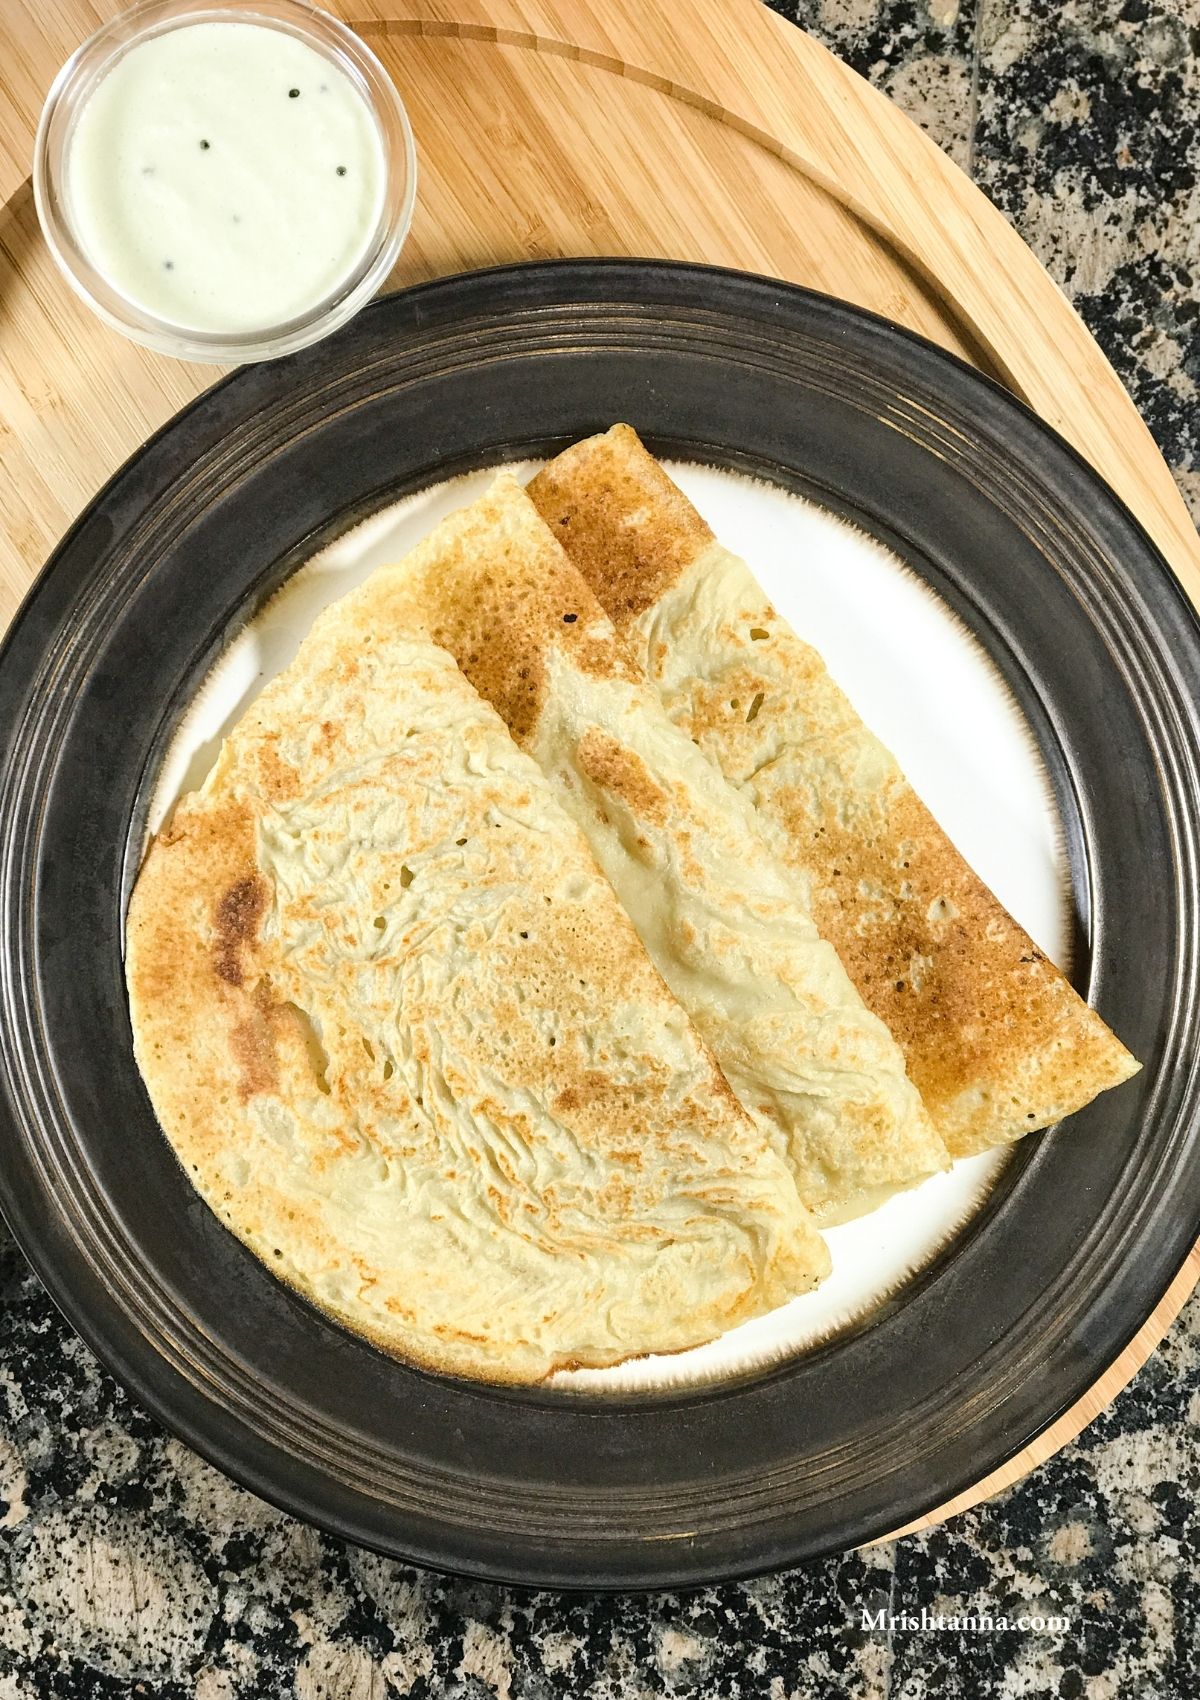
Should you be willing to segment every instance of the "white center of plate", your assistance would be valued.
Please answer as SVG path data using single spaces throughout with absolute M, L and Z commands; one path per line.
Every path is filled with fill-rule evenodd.
M 780 614 L 819 652 L 863 719 L 893 751 L 917 791 L 967 860 L 1052 961 L 1067 971 L 1068 905 L 1062 831 L 1035 741 L 1011 693 L 965 625 L 894 554 L 848 524 L 772 485 L 721 471 L 668 462 L 670 471 L 725 545 L 745 557 Z M 834 1270 L 821 1288 L 700 1348 L 668 1357 L 647 1357 L 608 1370 L 560 1373 L 556 1386 L 608 1392 L 708 1381 L 763 1366 L 823 1340 L 863 1317 L 932 1259 L 979 1210 L 1006 1158 L 998 1151 L 964 1161 L 858 1220 L 826 1231 Z M 202 783 L 224 738 L 267 682 L 290 662 L 318 613 L 377 568 L 406 554 L 445 515 L 485 493 L 497 468 L 442 483 L 405 499 L 338 538 L 299 570 L 252 623 L 238 635 L 209 675 L 177 732 L 156 787 L 148 826 L 156 832 L 180 795 Z M 521 478 L 533 474 L 536 462 L 510 468 Z

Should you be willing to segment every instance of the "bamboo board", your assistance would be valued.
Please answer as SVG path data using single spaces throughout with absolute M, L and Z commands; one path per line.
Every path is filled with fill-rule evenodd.
M 411 114 L 421 159 L 414 228 L 390 282 L 395 287 L 475 267 L 539 257 L 618 254 L 697 260 L 778 276 L 856 302 L 920 332 L 1002 381 L 1078 448 L 1117 490 L 1159 546 L 1189 596 L 1200 606 L 1200 542 L 1169 471 L 1116 376 L 1060 292 L 999 212 L 912 122 L 810 38 L 749 0 L 559 0 L 324 0 L 360 31 L 387 65 Z M 97 489 L 146 436 L 214 380 L 215 369 L 176 362 L 126 342 L 90 315 L 56 272 L 39 235 L 27 172 L 37 113 L 55 71 L 80 40 L 120 8 L 109 0 L 7 0 L 0 14 L 0 628 L 60 536 Z M 930 1526 L 1015 1482 L 1080 1432 L 1147 1360 L 1200 1277 L 1199 1244 L 1130 1346 L 1079 1402 L 999 1470 L 898 1534 Z

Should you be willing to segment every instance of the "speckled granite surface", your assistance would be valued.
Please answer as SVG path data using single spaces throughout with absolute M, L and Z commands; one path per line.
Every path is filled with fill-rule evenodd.
M 1140 1700 L 1197 1700 L 1200 1678 L 1200 1300 L 1194 1300 L 1149 1365 L 1086 1436 L 1005 1497 L 929 1535 L 754 1583 L 653 1600 L 567 1600 L 435 1579 L 320 1536 L 239 1490 L 166 1435 L 114 1385 L 63 1323 L 0 1229 L 0 1700 L 227 1700 L 296 1695 L 299 1700 L 636 1700 L 652 1695 L 788 1700 L 845 1695 L 851 1700 L 1015 1700 L 1019 1696 Z M 998 202 L 1074 298 L 1133 392 L 1200 515 L 1200 0 L 799 0 L 778 8 L 803 22 L 914 114 Z M 1066 1630 L 972 1635 L 919 1627 L 921 1613 L 1068 1616 Z M 902 1619 L 890 1634 L 859 1629 L 862 1605 Z

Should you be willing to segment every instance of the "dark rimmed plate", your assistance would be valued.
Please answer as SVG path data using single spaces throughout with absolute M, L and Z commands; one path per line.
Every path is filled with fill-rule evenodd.
M 587 261 L 514 268 L 445 281 L 381 301 L 338 337 L 289 360 L 236 373 L 175 420 L 116 476 L 57 551 L 14 624 L 0 660 L 0 1040 L 6 1109 L 0 1187 L 12 1229 L 66 1314 L 115 1374 L 196 1449 L 265 1497 L 348 1538 L 443 1569 L 562 1587 L 680 1585 L 772 1568 L 873 1537 L 936 1505 L 1010 1456 L 1074 1400 L 1117 1355 L 1165 1290 L 1200 1227 L 1197 827 L 1200 823 L 1200 633 L 1166 566 L 1118 502 L 1067 447 L 1002 391 L 922 340 L 838 302 L 741 274 L 673 265 Z M 549 452 L 624 417 L 659 451 L 744 470 L 808 493 L 894 544 L 969 624 L 1017 693 L 1038 738 L 1067 830 L 1076 916 L 1076 981 L 1146 1065 L 1138 1079 L 1085 1110 L 1070 1137 L 1028 1139 L 986 1209 L 935 1268 L 856 1330 L 796 1361 L 716 1387 L 612 1399 L 488 1389 L 408 1370 L 342 1331 L 275 1282 L 196 1197 L 158 1130 L 133 1060 L 121 968 L 122 922 L 152 779 L 172 731 L 213 657 L 297 562 L 350 521 L 453 472 Z

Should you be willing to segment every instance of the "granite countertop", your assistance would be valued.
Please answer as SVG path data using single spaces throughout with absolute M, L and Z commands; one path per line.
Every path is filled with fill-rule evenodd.
M 651 1599 L 569 1599 L 436 1578 L 328 1539 L 243 1492 L 165 1433 L 110 1380 L 65 1324 L 0 1228 L 0 1700 L 226 1700 L 294 1695 L 300 1700 L 637 1700 L 650 1695 L 772 1700 L 843 1694 L 853 1700 L 985 1700 L 1023 1696 L 1193 1700 L 1200 1694 L 1200 1301 L 1194 1298 L 1146 1368 L 1082 1438 L 1005 1496 L 931 1533 L 755 1582 Z M 778 0 L 778 9 L 803 24 L 906 108 L 965 167 L 1019 229 L 1075 303 L 1138 401 L 1196 516 L 1200 518 L 1200 0 Z M 1066 1632 L 975 1634 L 916 1627 L 862 1632 L 862 1606 L 908 1617 L 981 1611 L 1069 1616 Z

